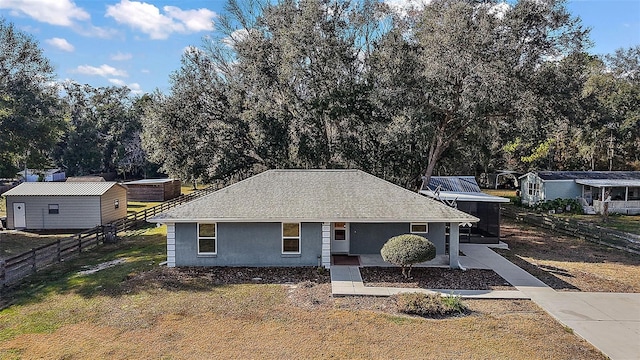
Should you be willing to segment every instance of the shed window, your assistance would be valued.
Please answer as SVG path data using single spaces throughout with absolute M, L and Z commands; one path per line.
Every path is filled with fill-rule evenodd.
M 115 199 L 114 202 L 114 208 L 117 209 L 119 208 L 119 199 Z
M 529 182 L 528 185 L 528 195 L 533 196 L 538 196 L 539 194 L 540 184 L 536 182 Z
M 48 207 L 48 213 L 51 214 L 59 214 L 59 205 L 57 204 L 49 204 Z
M 300 223 L 282 223 L 282 236 L 283 240 L 282 245 L 282 254 L 300 254 Z
M 215 255 L 217 250 L 216 223 L 203 223 L 198 225 L 198 255 Z
M 411 233 L 428 233 L 428 224 L 426 223 L 411 223 Z

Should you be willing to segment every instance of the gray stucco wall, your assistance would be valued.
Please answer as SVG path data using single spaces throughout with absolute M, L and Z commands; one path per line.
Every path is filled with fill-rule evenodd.
M 318 266 L 318 256 L 321 256 L 322 238 L 321 223 L 301 223 L 301 254 L 282 254 L 282 240 L 281 223 L 217 223 L 217 256 L 202 256 L 197 254 L 197 225 L 193 223 L 179 224 L 175 224 L 176 247 L 176 266 Z
M 350 223 L 350 254 L 379 254 L 382 247 L 390 238 L 397 235 L 410 233 L 410 223 Z M 445 253 L 445 223 L 429 223 L 428 233 L 426 236 L 436 247 L 436 251 L 438 255 Z

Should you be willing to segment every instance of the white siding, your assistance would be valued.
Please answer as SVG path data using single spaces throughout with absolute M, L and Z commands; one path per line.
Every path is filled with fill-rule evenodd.
M 124 217 L 127 215 L 127 190 L 123 187 L 119 185 L 115 185 L 101 196 L 101 201 L 100 205 L 101 209 L 101 220 L 103 225 Z M 119 208 L 115 210 L 115 202 L 116 198 L 119 202 Z
M 100 224 L 100 197 L 96 196 L 7 196 L 7 227 L 13 230 L 13 202 L 21 202 L 25 203 L 26 220 L 26 229 L 80 229 L 91 228 Z M 49 204 L 57 204 L 59 208 L 59 214 L 49 214 Z

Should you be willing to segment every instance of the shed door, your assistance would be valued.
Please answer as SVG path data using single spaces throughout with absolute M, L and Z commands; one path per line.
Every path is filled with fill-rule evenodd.
M 25 203 L 13 203 L 13 212 L 14 228 L 26 228 L 26 220 Z

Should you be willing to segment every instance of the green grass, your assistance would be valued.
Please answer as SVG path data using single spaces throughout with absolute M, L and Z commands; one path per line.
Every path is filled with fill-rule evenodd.
M 8 258 L 25 252 L 35 248 L 55 242 L 59 239 L 71 236 L 73 234 L 38 235 L 38 234 L 25 232 L 4 232 L 0 234 L 0 258 Z
M 136 213 L 144 210 L 158 205 L 162 203 L 160 202 L 150 202 L 132 201 L 128 201 L 127 206 L 127 213 Z

